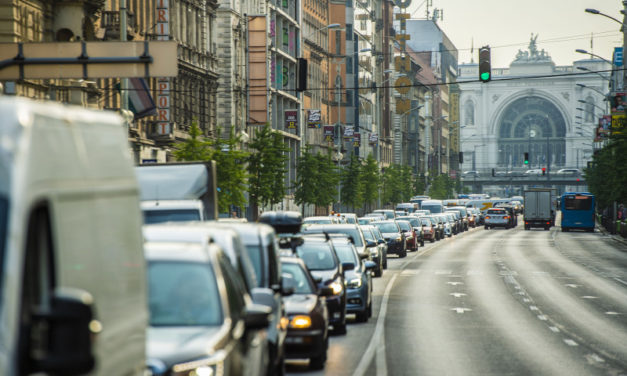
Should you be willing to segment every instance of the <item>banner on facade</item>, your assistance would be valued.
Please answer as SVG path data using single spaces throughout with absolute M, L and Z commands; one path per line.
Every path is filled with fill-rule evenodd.
M 308 128 L 320 128 L 321 124 L 321 110 L 317 109 L 311 109 L 307 110 L 307 120 Z
M 359 147 L 361 144 L 361 137 L 360 133 L 356 132 L 355 132 L 353 136 L 353 146 L 355 147 Z
M 621 114 L 614 114 L 612 115 L 611 124 L 611 133 L 614 134 L 618 134 L 622 133 L 625 129 L 627 125 L 627 116 L 623 113 Z
M 368 140 L 371 145 L 373 145 L 378 143 L 378 134 L 374 133 L 371 133 L 369 136 L 369 140 Z
M 334 130 L 336 128 L 332 125 L 325 125 L 323 128 L 323 135 L 324 141 L 329 142 L 333 142 L 334 140 Z
M 285 121 L 285 125 L 286 129 L 297 129 L 298 125 L 298 110 L 284 110 Z
M 627 99 L 625 96 L 625 92 L 617 92 L 612 96 L 610 97 L 611 101 L 610 103 L 611 105 L 611 111 L 613 115 L 620 112 L 624 113 L 627 108 Z
M 354 129 L 356 127 L 347 125 L 345 128 L 344 135 L 343 134 L 344 140 L 345 141 L 352 141 L 353 136 L 355 132 Z
M 606 138 L 610 135 L 611 129 L 612 116 L 610 115 L 605 115 L 601 117 L 600 116 L 598 126 L 596 130 L 596 133 L 595 142 L 598 142 L 605 138 Z

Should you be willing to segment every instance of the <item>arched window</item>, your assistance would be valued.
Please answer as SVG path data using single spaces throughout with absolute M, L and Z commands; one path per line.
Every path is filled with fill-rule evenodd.
M 584 115 L 585 122 L 594 122 L 595 114 L 594 98 L 592 96 L 588 96 L 585 101 L 586 101 L 585 108 L 585 117 Z
M 472 101 L 468 100 L 465 105 L 465 120 L 464 124 L 467 125 L 474 125 L 475 123 L 475 109 L 474 104 Z

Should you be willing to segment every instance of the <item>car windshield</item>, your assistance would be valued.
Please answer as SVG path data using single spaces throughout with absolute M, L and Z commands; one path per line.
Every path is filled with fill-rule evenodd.
M 215 275 L 210 265 L 201 263 L 161 261 L 150 263 L 148 269 L 150 326 L 219 326 L 223 323 L 222 305 Z
M 308 224 L 332 224 L 332 220 L 330 218 L 326 219 L 328 218 L 311 219 L 305 218 L 303 221 L 303 223 Z
M 350 244 L 334 244 L 335 249 L 338 257 L 341 263 L 352 263 L 357 265 L 358 261 L 355 252 L 354 247 Z
M 296 252 L 310 270 L 331 270 L 337 267 L 336 262 L 332 254 L 332 250 L 328 244 L 322 243 L 308 244 L 306 243 L 296 248 Z
M 370 229 L 362 229 L 362 232 L 364 236 L 365 240 L 370 241 L 374 241 L 376 240 Z
M 302 268 L 300 264 L 292 262 L 283 262 L 281 265 L 281 272 L 283 278 L 287 277 L 293 279 L 294 294 L 315 294 L 314 286 L 312 286 L 310 280 L 306 274 L 307 272 Z
M 310 232 L 321 232 L 323 231 L 329 233 L 335 233 L 344 234 L 352 238 L 356 247 L 361 247 L 364 245 L 360 230 L 356 228 L 356 226 L 345 227 L 343 226 L 338 226 L 332 225 L 334 226 L 325 226 L 323 230 L 321 229 L 314 229 Z M 306 231 L 310 231 L 309 229 Z
M 371 220 L 363 218 L 359 218 L 361 219 L 358 219 L 358 223 L 361 225 L 365 225 L 370 224 Z
M 411 227 L 409 223 L 407 222 L 401 221 L 399 221 L 397 222 L 400 228 L 404 231 L 411 231 Z
M 431 226 L 432 224 L 430 220 L 431 219 L 426 218 L 422 218 L 421 220 L 422 226 Z
M 143 210 L 145 224 L 152 224 L 168 222 L 195 221 L 200 221 L 201 217 L 199 211 L 195 209 L 171 209 L 163 210 Z
M 398 226 L 394 223 L 377 223 L 373 224 L 376 225 L 382 233 L 395 233 L 399 232 L 399 230 Z

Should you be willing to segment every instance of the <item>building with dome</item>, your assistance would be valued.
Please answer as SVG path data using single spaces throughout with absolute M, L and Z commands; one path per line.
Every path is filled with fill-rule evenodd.
M 494 169 L 499 172 L 510 171 L 522 172 L 530 168 L 545 168 L 551 172 L 564 168 L 583 168 L 592 157 L 594 132 L 599 117 L 608 112 L 604 94 L 608 92 L 611 65 L 602 60 L 588 59 L 574 62 L 572 66 L 556 66 L 547 52 L 537 48 L 536 41 L 532 36 L 528 49 L 524 51 L 520 50 L 508 68 L 492 68 L 492 81 L 485 83 L 479 82 L 478 63 L 459 64 L 460 109 L 461 125 L 460 149 L 463 153 L 462 171 L 475 170 L 487 175 Z M 529 165 L 524 164 L 524 153 L 528 153 Z

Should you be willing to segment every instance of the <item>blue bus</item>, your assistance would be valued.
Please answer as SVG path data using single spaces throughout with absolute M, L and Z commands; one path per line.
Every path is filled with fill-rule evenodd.
M 572 229 L 581 229 L 590 232 L 594 232 L 595 222 L 595 215 L 594 211 L 595 205 L 595 196 L 587 192 L 568 192 L 561 196 L 560 206 L 561 210 L 561 224 L 562 232 L 566 232 Z

